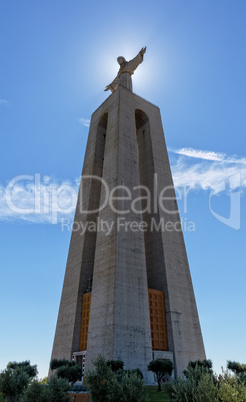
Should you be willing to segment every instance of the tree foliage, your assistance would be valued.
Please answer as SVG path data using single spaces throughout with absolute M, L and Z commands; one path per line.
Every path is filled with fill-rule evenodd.
M 14 369 L 12 370 L 21 369 L 26 372 L 30 379 L 32 379 L 36 377 L 38 373 L 37 366 L 38 365 L 32 365 L 31 366 L 30 361 L 25 361 L 21 362 L 10 362 L 8 363 L 7 368 Z
M 171 401 L 180 402 L 191 402 L 195 401 L 208 402 L 241 402 L 246 401 L 246 388 L 244 383 L 234 375 L 231 375 L 228 371 L 224 372 L 217 379 L 210 364 L 193 364 L 194 362 L 187 367 L 186 377 L 175 380 L 165 385 L 165 389 Z
M 81 380 L 82 374 L 82 367 L 78 365 L 73 361 L 71 361 L 64 359 L 59 360 L 57 359 L 53 359 L 50 364 L 51 371 L 52 370 L 56 370 L 56 375 L 60 378 L 67 379 L 69 382 L 74 383 L 79 380 Z
M 233 361 L 228 361 L 227 363 L 227 367 L 228 369 L 233 371 L 236 374 L 242 373 L 246 373 L 246 364 L 240 364 L 239 362 Z
M 237 380 L 240 383 L 242 383 L 246 385 L 246 364 L 240 364 L 239 362 L 233 361 L 228 361 L 227 364 L 227 368 L 235 373 Z
M 212 368 L 212 360 L 208 359 L 204 359 L 204 360 L 201 361 L 201 360 L 190 361 L 188 364 L 187 369 L 192 368 L 198 367 L 203 368 L 211 372 Z M 187 370 L 184 370 L 184 374 L 186 375 Z
M 148 366 L 148 370 L 151 371 L 156 374 L 158 385 L 158 391 L 161 391 L 161 382 L 164 378 L 166 374 L 171 375 L 173 370 L 173 364 L 171 360 L 167 359 L 163 360 L 164 359 L 155 359 L 150 362 Z
M 140 369 L 138 368 L 136 369 L 131 369 L 123 370 L 127 373 L 132 374 L 136 374 L 139 378 L 143 380 L 143 375 Z
M 134 370 L 124 370 L 122 371 L 118 371 L 114 377 L 112 382 L 112 386 L 109 393 L 108 401 L 112 401 L 119 402 L 117 401 L 126 402 L 131 402 L 146 401 L 147 396 L 143 381 L 139 374 Z
M 72 366 L 76 365 L 75 361 L 74 360 L 70 361 L 72 360 L 62 359 L 52 359 L 50 363 L 50 368 L 51 370 L 55 370 L 59 368 L 59 367 L 66 366 L 72 367 Z
M 216 379 L 214 375 L 213 376 L 212 362 L 211 360 L 206 360 L 200 361 L 202 360 L 198 360 L 194 361 L 190 361 L 188 364 L 187 369 L 183 371 L 184 375 L 185 375 L 186 379 L 191 379 L 195 380 L 197 385 L 203 375 L 207 373 L 207 374 L 211 375 L 215 382 L 217 380 Z
M 227 371 L 225 373 L 224 371 L 220 381 L 218 389 L 218 395 L 219 401 L 228 402 L 239 402 L 246 401 L 246 390 L 245 383 L 241 381 L 235 375 L 231 375 L 231 373 Z
M 0 391 L 5 398 L 9 401 L 17 401 L 25 391 L 30 381 L 31 380 L 36 377 L 38 371 L 36 365 L 32 366 L 28 360 L 24 362 L 10 362 L 5 370 L 1 372 L 0 377 Z
M 42 384 L 37 381 L 33 381 L 28 387 L 24 395 L 21 400 L 21 402 L 66 402 L 71 401 L 67 393 L 69 389 L 69 385 L 68 381 L 62 378 L 58 378 L 57 376 L 51 376 L 47 383 L 48 384 Z
M 187 379 L 179 377 L 178 379 L 165 384 L 164 388 L 169 397 L 169 401 L 182 402 L 192 402 L 194 401 L 199 402 L 213 402 L 218 401 L 217 396 L 217 388 L 214 383 L 212 376 L 208 373 L 204 373 L 201 377 L 199 374 L 199 381 L 197 381 L 197 374 Z M 197 366 L 191 370 L 198 371 Z
M 136 402 L 140 401 L 142 402 L 146 401 L 146 393 L 143 381 L 137 373 L 130 370 L 123 370 L 121 367 L 117 370 L 112 370 L 112 365 L 115 369 L 116 365 L 107 362 L 105 358 L 99 356 L 94 363 L 94 369 L 90 370 L 87 370 L 85 378 L 90 390 L 93 402 L 105 402 L 109 401 L 116 402 Z
M 44 377 L 43 379 L 38 380 L 38 383 L 43 384 L 47 384 L 48 380 L 48 377 Z
M 107 360 L 107 366 L 109 366 L 113 372 L 115 372 L 121 369 L 122 370 L 123 370 L 124 364 L 125 363 L 121 360 L 114 360 L 110 359 L 112 360 Z
M 20 369 L 16 370 L 12 370 L 8 368 L 8 369 L 4 370 L 0 375 L 0 391 L 4 397 L 5 398 L 6 398 L 10 401 L 17 401 L 17 400 L 24 392 L 27 387 L 29 382 L 29 378 L 27 374 L 22 370 Z

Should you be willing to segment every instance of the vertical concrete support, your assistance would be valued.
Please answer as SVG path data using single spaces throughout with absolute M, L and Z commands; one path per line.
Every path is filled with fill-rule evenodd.
M 87 222 L 97 222 L 98 212 L 92 213 L 86 211 L 97 211 L 100 203 L 101 181 L 93 179 L 93 177 L 102 177 L 103 161 L 107 121 L 107 113 L 98 118 L 92 119 L 85 156 L 83 169 L 78 198 L 74 220 L 74 231 L 72 232 L 63 287 L 56 329 L 51 359 L 54 358 L 60 359 L 65 358 L 70 360 L 73 353 L 79 351 L 79 346 L 81 323 L 82 301 L 83 294 L 87 291 L 88 280 L 93 274 L 96 239 L 97 233 L 92 231 L 86 231 L 83 233 L 78 228 L 86 227 Z
M 163 200 L 155 205 L 152 204 L 151 212 L 143 214 L 143 219 L 151 228 L 151 222 L 157 222 L 172 223 L 174 229 L 163 230 L 149 230 L 145 232 L 146 262 L 149 288 L 163 291 L 165 295 L 168 341 L 169 349 L 174 355 L 175 373 L 179 376 L 190 360 L 202 359 L 206 358 L 193 288 L 180 220 L 165 141 L 159 108 L 133 94 L 128 104 L 136 109 L 137 138 L 138 136 L 140 178 L 141 184 L 149 187 L 153 200 Z M 154 174 L 156 178 L 156 183 L 153 179 Z
M 126 368 L 134 368 L 139 367 L 147 378 L 147 365 L 152 358 L 150 324 L 148 304 L 148 293 L 144 241 L 144 234 L 138 231 L 134 232 L 125 229 L 125 221 L 141 221 L 142 216 L 131 211 L 131 205 L 126 191 L 122 186 L 126 187 L 131 192 L 135 186 L 139 186 L 139 173 L 137 159 L 137 145 L 134 110 L 128 107 L 128 98 L 121 95 L 121 89 L 111 96 L 115 98 L 114 106 L 107 110 L 107 102 L 99 109 L 100 113 L 104 113 L 104 107 L 108 114 L 108 124 L 105 149 L 103 178 L 108 184 L 110 193 L 114 188 L 113 196 L 118 198 L 122 196 L 122 200 L 113 200 L 99 214 L 99 219 L 113 227 L 110 235 L 102 231 L 98 233 L 97 237 L 90 316 L 87 353 L 87 366 L 97 357 L 99 351 L 110 359 L 123 359 Z M 102 193 L 101 202 L 105 199 Z
M 121 86 L 95 111 L 92 116 L 75 219 L 75 223 L 100 222 L 97 232 L 86 231 L 82 236 L 80 231 L 72 233 L 54 344 L 52 357 L 71 359 L 73 353 L 79 351 L 82 298 L 87 289 L 88 277 L 93 275 L 90 315 L 87 346 L 87 368 L 100 353 L 109 359 L 123 359 L 126 368 L 140 368 L 147 380 L 148 378 L 147 366 L 152 357 L 152 353 L 148 295 L 148 288 L 154 289 L 164 292 L 165 298 L 168 345 L 169 352 L 173 352 L 176 375 L 181 374 L 189 360 L 204 359 L 205 353 L 182 231 L 156 229 L 160 222 L 170 222 L 181 230 L 180 222 L 159 109 Z M 146 199 L 141 199 L 141 195 L 146 197 L 145 190 L 140 190 L 139 185 L 148 187 L 152 205 L 147 209 Z M 131 230 L 128 225 L 133 221 L 137 227 L 142 221 L 146 224 L 147 230 Z M 88 178 L 82 178 L 89 175 L 102 177 L 104 183 Z M 108 194 L 112 194 L 107 203 L 104 202 Z M 136 200 L 133 209 L 132 198 Z M 89 213 L 85 211 L 100 210 Z M 141 208 L 145 210 L 142 215 Z

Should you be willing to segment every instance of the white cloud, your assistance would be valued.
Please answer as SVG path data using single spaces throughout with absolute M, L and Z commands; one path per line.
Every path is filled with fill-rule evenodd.
M 0 97 L 0 105 L 7 106 L 9 106 L 10 103 L 8 103 L 10 102 L 5 99 L 1 99 Z
M 209 190 L 218 188 L 218 185 L 224 181 L 228 181 L 229 178 L 239 173 L 241 177 L 241 186 L 246 188 L 246 169 L 244 168 L 241 169 L 237 166 L 232 166 L 228 167 L 223 165 L 219 166 L 215 164 L 209 165 L 202 164 L 202 163 L 189 166 L 179 159 L 175 164 L 172 165 L 172 169 L 174 184 L 177 187 L 188 187 L 205 190 Z
M 186 156 L 192 158 L 208 160 L 213 161 L 232 163 L 246 164 L 246 158 L 242 158 L 236 155 L 229 157 L 225 154 L 211 151 L 202 150 L 198 150 L 191 148 L 183 148 L 179 149 L 169 149 L 169 151 L 173 152 L 180 155 Z
M 90 119 L 79 118 L 78 121 L 86 127 L 89 127 L 90 125 Z
M 3 221 L 23 220 L 35 223 L 58 223 L 64 216 L 73 219 L 74 211 L 77 199 L 78 189 L 78 182 L 52 180 L 49 176 L 44 176 L 42 179 L 39 174 L 32 176 L 18 176 L 9 181 L 6 186 L 0 185 L 0 220 Z
M 60 222 L 62 218 L 67 217 L 72 222 L 74 214 L 79 186 L 80 178 L 77 178 L 72 181 L 66 180 L 56 180 L 49 176 L 41 176 L 38 174 L 27 176 L 19 176 L 12 179 L 5 185 L 0 185 L 0 221 L 26 221 L 36 223 L 55 223 Z M 225 188 L 224 183 L 228 184 L 230 178 L 230 191 L 238 187 L 238 180 L 233 181 L 234 177 L 238 178 L 238 174 L 240 174 L 241 182 L 240 184 L 241 190 L 246 188 L 246 169 L 245 158 L 241 158 L 236 156 L 231 157 L 224 154 L 216 154 L 212 152 L 190 149 L 188 157 L 184 151 L 180 152 L 176 150 L 170 152 L 171 168 L 175 187 L 180 188 L 186 187 L 197 190 L 206 190 L 216 192 L 222 191 Z M 195 157 L 196 154 L 200 156 Z
M 225 155 L 226 154 L 218 153 L 217 153 L 210 151 L 197 150 L 190 148 L 183 148 L 181 149 L 172 151 L 176 153 L 176 154 L 183 155 L 189 157 L 201 159 L 217 161 L 221 161 L 224 159 Z
M 214 190 L 219 191 L 219 188 L 222 187 L 221 183 L 228 182 L 229 178 L 240 173 L 241 181 L 241 187 L 246 188 L 246 158 L 235 156 L 228 156 L 225 154 L 208 151 L 197 150 L 190 148 L 183 148 L 178 150 L 170 150 L 172 163 L 171 163 L 174 182 L 176 187 L 184 187 L 184 186 L 196 189 L 209 190 Z

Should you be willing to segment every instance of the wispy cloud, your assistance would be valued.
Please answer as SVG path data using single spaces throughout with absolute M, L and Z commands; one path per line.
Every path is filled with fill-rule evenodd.
M 169 151 L 173 152 L 180 155 L 186 156 L 192 158 L 207 160 L 214 161 L 218 161 L 222 162 L 233 163 L 246 164 L 246 158 L 242 158 L 236 155 L 232 156 L 229 156 L 225 155 L 227 154 L 210 151 L 202 150 L 198 150 L 191 148 L 183 148 L 179 149 L 169 149 Z
M 0 98 L 0 105 L 7 106 L 11 105 L 10 104 L 10 102 L 8 100 Z
M 218 190 L 222 182 L 228 182 L 229 178 L 239 174 L 241 179 L 241 187 L 246 188 L 246 158 L 237 156 L 238 155 L 229 156 L 223 153 L 218 153 L 210 151 L 198 150 L 191 148 L 183 148 L 181 149 L 169 149 L 171 160 L 171 165 L 175 187 L 189 187 L 194 189 L 209 190 Z
M 191 148 L 180 148 L 182 149 L 174 150 L 172 151 L 176 153 L 176 154 L 183 155 L 189 157 L 195 158 L 208 160 L 219 161 L 223 160 L 223 159 L 225 155 L 221 153 L 218 153 L 210 151 L 198 150 Z
M 67 217 L 72 223 L 76 203 L 80 179 L 70 180 L 59 180 L 46 176 L 42 177 L 38 174 L 26 176 L 17 176 L 4 185 L 0 185 L 0 221 L 26 221 L 36 223 L 55 223 L 60 222 L 62 218 Z M 196 150 L 191 148 L 184 148 L 181 150 L 169 150 L 172 171 L 175 187 L 180 188 L 187 188 L 199 191 L 205 190 L 218 192 L 225 189 L 224 183 L 230 183 L 230 190 L 236 189 L 239 185 L 238 180 L 233 181 L 233 177 L 240 177 L 240 184 L 241 190 L 246 189 L 246 169 L 245 158 L 206 151 Z
M 80 118 L 77 120 L 83 125 L 86 127 L 89 127 L 90 125 L 90 119 Z
M 79 180 L 70 181 L 66 180 L 60 181 L 52 179 L 47 176 L 42 177 L 38 174 L 34 175 L 26 175 L 18 176 L 9 181 L 6 185 L 0 185 L 0 221 L 11 221 L 22 220 L 35 223 L 57 223 L 64 217 L 73 218 L 77 197 L 79 184 Z

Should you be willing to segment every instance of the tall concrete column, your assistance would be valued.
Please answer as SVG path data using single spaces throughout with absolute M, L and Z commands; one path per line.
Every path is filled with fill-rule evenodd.
M 90 128 L 75 219 L 77 224 L 99 223 L 97 231 L 87 230 L 83 235 L 78 231 L 72 234 L 54 344 L 52 357 L 71 359 L 74 352 L 78 352 L 81 324 L 82 297 L 87 291 L 88 277 L 93 276 L 86 358 L 86 367 L 90 367 L 93 361 L 100 353 L 108 359 L 123 359 L 126 368 L 140 368 L 148 381 L 147 365 L 153 359 L 152 351 L 148 288 L 163 292 L 165 297 L 168 349 L 173 355 L 176 375 L 181 374 L 190 360 L 205 359 L 205 353 L 190 273 L 175 195 L 164 136 L 159 108 L 134 94 L 120 85 L 117 90 L 93 113 Z M 150 196 L 147 202 L 144 186 L 148 189 Z
M 110 359 L 123 359 L 126 368 L 135 368 L 139 367 L 146 377 L 148 364 L 152 359 L 152 354 L 148 297 L 148 291 L 145 252 L 144 233 L 139 231 L 131 231 L 125 227 L 125 223 L 132 222 L 141 223 L 142 215 L 131 210 L 131 204 L 124 186 L 133 194 L 133 188 L 140 185 L 138 162 L 138 154 L 135 119 L 135 110 L 128 103 L 129 99 L 128 94 L 133 95 L 127 90 L 120 87 L 96 112 L 93 118 L 108 112 L 108 121 L 104 159 L 103 178 L 109 187 L 109 191 L 115 190 L 112 195 L 119 199 L 109 204 L 99 213 L 99 219 L 112 225 L 112 230 L 109 235 L 102 231 L 97 234 L 91 305 L 87 349 L 87 365 L 98 356 L 98 350 Z M 134 196 L 140 199 L 140 190 L 134 190 Z M 105 200 L 102 188 L 101 203 Z M 119 200 L 120 196 L 125 199 Z

